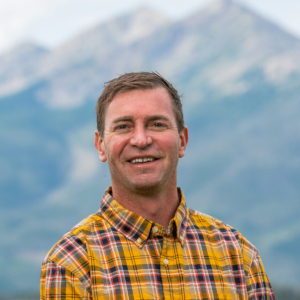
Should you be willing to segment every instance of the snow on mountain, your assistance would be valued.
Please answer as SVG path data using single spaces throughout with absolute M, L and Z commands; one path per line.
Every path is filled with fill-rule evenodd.
M 47 54 L 48 50 L 32 43 L 27 42 L 19 45 L 13 49 L 9 52 L 1 56 L 0 57 L 0 97 L 14 93 L 19 90 L 27 87 L 35 78 L 34 73 L 34 69 L 38 68 L 41 61 Z

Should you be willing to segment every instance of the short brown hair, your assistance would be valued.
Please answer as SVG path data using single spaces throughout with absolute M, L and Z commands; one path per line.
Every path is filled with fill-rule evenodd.
M 154 89 L 160 87 L 165 88 L 169 94 L 172 100 L 172 104 L 179 133 L 184 129 L 184 120 L 182 108 L 182 104 L 178 93 L 176 89 L 165 79 L 157 72 L 134 72 L 130 73 L 127 73 L 105 83 L 103 92 L 98 99 L 95 110 L 96 110 L 97 122 L 97 128 L 102 138 L 104 133 L 105 115 L 106 109 L 108 105 L 118 93 L 134 90 L 141 90 Z

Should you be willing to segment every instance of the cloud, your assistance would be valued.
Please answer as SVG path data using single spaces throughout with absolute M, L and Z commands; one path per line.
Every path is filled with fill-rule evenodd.
M 11 1 L 0 0 L 0 53 L 10 48 L 23 41 L 32 40 L 49 47 L 56 47 L 81 31 L 90 27 L 97 23 L 103 22 L 116 16 L 136 9 L 141 6 L 149 6 L 157 9 L 171 17 L 176 18 L 182 18 L 208 4 L 215 0 L 172 0 L 167 0 L 163 1 L 159 0 L 111 0 L 109 1 L 99 0 L 9 0 Z M 300 24 L 299 19 L 296 15 L 300 8 L 300 0 L 287 0 L 283 2 L 280 0 L 234 0 L 245 4 L 260 13 L 276 21 L 289 30 L 300 36 Z
M 149 6 L 157 9 L 171 16 L 176 17 L 181 16 L 185 13 L 193 12 L 191 8 L 203 6 L 213 0 L 202 0 L 199 4 L 199 0 L 188 0 L 184 2 L 180 0 L 167 1 L 155 0 L 129 0 L 125 1 L 121 0 L 112 0 L 110 1 L 98 0 L 9 0 L 11 1 L 0 0 L 1 11 L 0 12 L 0 53 L 18 43 L 29 40 L 32 40 L 47 46 L 55 47 L 64 42 L 81 31 L 97 23 L 103 22 L 118 15 L 137 9 L 142 6 Z
M 34 27 L 38 25 L 39 22 L 48 18 L 52 16 L 55 11 L 71 0 L 50 1 L 52 0 L 13 0 L 7 1 L 1 0 L 0 3 L 1 7 L 0 14 L 0 38 L 1 50 L 12 46 L 16 43 L 20 42 L 24 40 L 32 39 L 31 32 Z

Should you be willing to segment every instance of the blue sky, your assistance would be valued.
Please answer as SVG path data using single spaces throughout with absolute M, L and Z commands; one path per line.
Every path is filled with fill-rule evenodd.
M 0 53 L 3 53 L 19 43 L 29 40 L 33 41 L 44 46 L 52 48 L 58 46 L 81 31 L 90 27 L 95 24 L 103 22 L 123 13 L 136 9 L 142 6 L 148 6 L 156 9 L 173 19 L 180 19 L 208 4 L 215 0 L 114 0 L 107 1 L 101 0 L 12 0 L 8 1 L 4 0 L 0 0 Z M 300 37 L 300 20 L 299 16 L 300 8 L 300 0 L 234 0 L 237 2 L 242 3 L 257 12 L 276 23 L 288 31 Z

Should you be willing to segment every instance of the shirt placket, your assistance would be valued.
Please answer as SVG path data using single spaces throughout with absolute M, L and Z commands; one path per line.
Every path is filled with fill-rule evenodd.
M 179 246 L 175 244 L 180 242 L 175 237 L 170 234 L 163 234 L 163 241 L 160 258 L 160 265 L 161 275 L 163 286 L 163 291 L 164 297 L 162 298 L 166 300 L 171 299 L 184 299 L 179 295 L 181 295 L 180 290 L 181 290 L 180 273 L 181 267 L 178 263 L 178 258 L 176 262 L 176 247 Z

